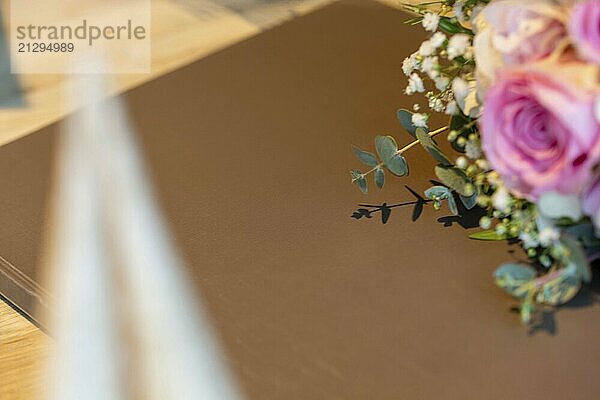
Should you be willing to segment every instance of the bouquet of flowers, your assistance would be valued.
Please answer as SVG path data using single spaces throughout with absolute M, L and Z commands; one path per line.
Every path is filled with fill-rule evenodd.
M 403 5 L 415 15 L 407 23 L 421 26 L 432 35 L 403 62 L 402 69 L 408 78 L 407 95 L 425 95 L 427 110 L 416 104 L 409 110 L 398 110 L 398 120 L 415 141 L 400 150 L 391 136 L 376 136 L 374 153 L 354 147 L 354 151 L 361 162 L 369 166 L 369 171 L 351 170 L 352 182 L 366 194 L 368 175 L 373 174 L 376 186 L 383 188 L 386 170 L 397 176 L 408 175 L 406 151 L 418 143 L 438 162 L 434 173 L 442 184 L 429 188 L 424 194 L 438 210 L 445 202 L 452 213 L 457 214 L 457 201 L 461 201 L 467 210 L 477 206 L 486 210 L 479 222 L 482 230 L 471 235 L 476 240 L 518 240 L 531 260 L 529 264 L 506 263 L 493 273 L 497 284 L 520 301 L 520 315 L 524 324 L 533 320 L 536 304 L 561 305 L 572 299 L 584 284 L 591 280 L 590 262 L 600 255 L 600 54 L 600 0 L 442 0 Z M 443 152 L 433 138 L 442 133 L 460 155 L 451 157 Z M 449 122 L 445 127 L 429 127 L 431 112 L 448 114 Z

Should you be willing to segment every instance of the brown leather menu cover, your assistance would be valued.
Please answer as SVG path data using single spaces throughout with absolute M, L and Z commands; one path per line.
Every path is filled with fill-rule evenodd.
M 371 150 L 375 134 L 392 134 L 403 144 L 411 140 L 394 118 L 397 107 L 411 107 L 415 100 L 402 95 L 405 80 L 400 69 L 402 60 L 423 40 L 419 29 L 403 24 L 407 15 L 380 4 L 361 0 L 340 2 L 267 32 L 124 94 L 163 208 L 189 267 L 188 274 L 204 299 L 227 352 L 229 363 L 249 399 L 596 399 L 600 390 L 600 380 L 595 379 L 599 355 L 600 311 L 589 288 L 569 306 L 546 317 L 540 326 L 528 329 L 520 325 L 518 315 L 508 310 L 516 303 L 493 285 L 492 273 L 499 263 L 521 257 L 506 244 L 469 241 L 466 230 L 474 216 L 453 217 L 426 204 L 420 217 L 412 205 L 394 208 L 386 225 L 376 213 L 371 219 L 350 217 L 360 204 L 396 204 L 415 200 L 404 184 L 419 193 L 431 185 L 433 163 L 421 148 L 415 147 L 407 155 L 412 172 L 409 178 L 389 177 L 385 188 L 364 196 L 350 182 L 349 169 L 360 165 L 350 150 L 350 143 Z M 43 288 L 38 285 L 38 261 L 46 195 L 49 188 L 52 147 L 60 125 L 53 125 L 0 149 L 0 253 L 2 260 L 1 293 L 35 318 Z

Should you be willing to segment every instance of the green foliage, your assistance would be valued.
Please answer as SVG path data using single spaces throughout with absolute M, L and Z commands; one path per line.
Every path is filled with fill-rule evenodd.
M 526 297 L 530 283 L 537 275 L 536 271 L 531 267 L 526 265 L 510 263 L 506 263 L 501 265 L 494 273 L 494 277 L 497 285 L 513 296 L 519 299 L 523 299 Z
M 398 176 L 405 176 L 409 174 L 408 165 L 405 158 L 401 154 L 397 154 L 391 158 L 391 159 L 384 163 L 387 168 L 394 174 Z
M 377 153 L 383 162 L 385 164 L 392 159 L 398 150 L 397 144 L 394 138 L 390 136 L 377 136 L 375 139 L 375 145 Z
M 372 167 L 377 166 L 379 163 L 375 155 L 369 152 L 359 149 L 358 147 L 352 146 L 352 149 L 355 154 L 359 160 L 363 162 L 365 164 Z
M 430 155 L 440 163 L 445 166 L 450 166 L 454 164 L 445 156 L 441 150 L 429 135 L 427 131 L 422 128 L 416 128 L 415 134 L 420 143 Z
M 469 238 L 477 240 L 488 241 L 496 241 L 503 240 L 507 239 L 505 235 L 501 235 L 496 232 L 495 230 L 484 230 L 482 231 L 476 232 L 469 235 Z
M 355 183 L 361 191 L 365 194 L 369 191 L 368 190 L 367 182 L 363 173 L 359 170 L 352 170 L 350 172 L 352 179 L 352 183 Z
M 384 185 L 385 181 L 385 173 L 383 169 L 381 168 L 377 168 L 374 173 L 374 178 L 376 186 L 380 189 L 382 189 Z
M 581 280 L 577 275 L 577 268 L 572 263 L 560 271 L 562 273 L 555 279 L 541 285 L 536 297 L 536 302 L 555 306 L 564 304 L 573 298 L 579 291 L 581 287 Z
M 459 197 L 462 203 L 467 210 L 471 210 L 472 209 L 477 205 L 477 201 L 479 193 L 478 192 L 474 192 L 471 196 L 464 196 L 460 195 Z
M 458 210 L 456 202 L 453 196 L 451 191 L 446 187 L 442 186 L 434 186 L 427 189 L 424 193 L 426 198 L 433 200 L 435 209 L 440 209 L 443 200 L 447 200 L 449 209 L 453 215 L 458 215 Z
M 563 235 L 561 238 L 561 244 L 566 248 L 566 256 L 565 258 L 567 263 L 574 266 L 578 278 L 587 283 L 591 282 L 592 274 L 590 264 L 586 254 L 580 242 L 568 235 Z
M 412 137 L 416 139 L 416 131 L 417 127 L 412 123 L 412 117 L 413 113 L 405 109 L 399 109 L 397 112 L 397 118 L 401 125 Z
M 463 170 L 453 166 L 445 166 L 439 165 L 435 167 L 435 175 L 440 179 L 442 183 L 454 190 L 462 196 L 468 197 L 472 195 L 475 190 L 473 185 Z
M 439 29 L 448 34 L 454 35 L 452 34 L 462 33 L 467 34 L 472 36 L 474 35 L 473 31 L 461 25 L 456 19 L 444 16 L 441 16 L 439 23 Z

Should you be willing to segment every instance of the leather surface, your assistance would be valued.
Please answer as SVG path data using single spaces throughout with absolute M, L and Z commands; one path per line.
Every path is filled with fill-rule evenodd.
M 593 292 L 587 289 L 568 309 L 554 313 L 555 326 L 547 319 L 541 330 L 530 335 L 509 308 L 516 303 L 494 286 L 491 274 L 499 263 L 521 258 L 520 253 L 506 244 L 469 241 L 466 230 L 446 210 L 436 211 L 428 204 L 419 218 L 412 222 L 413 207 L 396 207 L 385 225 L 377 218 L 356 220 L 350 217 L 359 204 L 400 203 L 415 200 L 404 184 L 421 193 L 433 178 L 433 163 L 421 148 L 415 147 L 407 155 L 412 172 L 409 178 L 389 178 L 385 189 L 363 196 L 349 181 L 348 169 L 361 166 L 349 149 L 351 143 L 370 150 L 375 134 L 393 134 L 401 145 L 411 141 L 395 119 L 396 108 L 409 107 L 417 100 L 404 97 L 401 62 L 423 39 L 420 29 L 403 25 L 406 14 L 368 1 L 343 1 L 272 30 L 128 92 L 124 97 L 141 140 L 162 206 L 189 267 L 187 272 L 203 297 L 223 343 L 231 366 L 249 399 L 594 399 L 600 389 L 595 370 L 600 354 L 597 333 L 600 326 L 600 309 L 592 304 Z M 53 125 L 0 149 L 0 219 L 0 254 L 36 282 L 45 200 L 49 185 L 51 150 L 59 125 Z M 14 288 L 9 279 L 1 277 L 0 291 L 35 317 L 36 298 Z M 445 121 L 432 121 L 434 129 Z

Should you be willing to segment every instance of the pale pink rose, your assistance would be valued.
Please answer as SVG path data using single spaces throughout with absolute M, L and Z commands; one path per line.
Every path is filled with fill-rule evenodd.
M 581 200 L 582 209 L 585 214 L 592 217 L 600 213 L 600 175 L 595 177 L 584 193 Z
M 502 68 L 543 60 L 560 51 L 568 44 L 566 23 L 567 19 L 567 9 L 562 4 L 547 0 L 498 0 L 492 2 L 481 11 L 475 19 L 474 23 L 476 34 L 474 41 L 474 50 L 477 67 L 477 74 L 481 84 L 485 87 L 492 83 L 498 70 Z
M 575 5 L 572 10 L 569 23 L 569 31 L 573 43 L 579 56 L 584 59 L 596 63 L 600 63 L 600 0 L 588 0 Z
M 551 73 L 541 69 L 520 68 L 506 70 L 498 76 L 497 82 L 488 90 L 481 122 L 482 145 L 490 164 L 502 177 L 507 187 L 515 194 L 533 201 L 546 191 L 554 191 L 564 194 L 579 194 L 591 178 L 592 169 L 600 159 L 600 125 L 594 114 L 594 103 L 598 92 L 585 86 L 578 86 L 576 78 L 568 79 L 566 74 Z M 582 78 L 581 82 L 593 82 L 597 72 L 584 65 L 579 66 L 558 64 L 549 71 L 567 71 Z
M 581 205 L 583 213 L 590 217 L 594 225 L 596 231 L 596 235 L 600 237 L 600 174 L 593 179 L 593 180 L 587 188 L 584 193 L 581 199 Z

